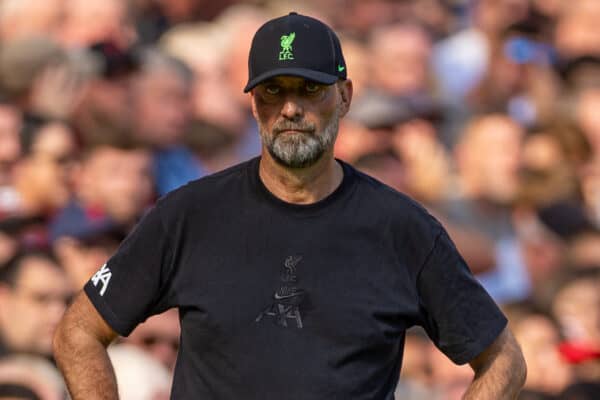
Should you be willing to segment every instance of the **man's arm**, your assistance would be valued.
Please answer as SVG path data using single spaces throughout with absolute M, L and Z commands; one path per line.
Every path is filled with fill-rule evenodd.
M 85 293 L 81 291 L 65 313 L 58 327 L 54 337 L 54 355 L 57 363 L 64 376 L 70 393 L 73 400 L 117 400 L 118 396 L 116 380 L 114 372 L 107 353 L 106 348 L 118 335 L 104 320 L 96 310 Z
M 507 326 L 491 345 L 479 355 L 470 361 L 470 365 L 475 372 L 475 376 L 463 398 L 465 400 L 501 400 L 516 399 L 525 381 L 527 369 L 526 364 L 519 346 Z

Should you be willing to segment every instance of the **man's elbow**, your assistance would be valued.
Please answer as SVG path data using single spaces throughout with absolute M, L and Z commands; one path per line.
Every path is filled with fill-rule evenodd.
M 527 376 L 527 365 L 520 346 L 510 331 L 506 330 L 505 332 L 506 342 L 502 352 L 507 362 L 503 363 L 507 371 L 506 375 L 508 376 L 508 385 L 512 388 L 511 392 L 519 394 L 518 393 L 524 386 Z
M 515 384 L 518 388 L 522 388 L 526 382 L 527 374 L 527 365 L 525 359 L 521 350 L 517 344 L 517 350 L 514 354 L 512 364 L 514 372 L 514 378 Z
M 471 365 L 475 373 L 475 379 L 484 381 L 489 379 L 493 382 L 498 383 L 505 388 L 507 394 L 507 398 L 515 398 L 518 393 L 524 385 L 527 377 L 527 365 L 520 347 L 518 343 L 507 327 L 487 350 L 471 361 Z
M 53 340 L 53 351 L 54 357 L 58 363 L 63 355 L 66 349 L 70 347 L 68 343 L 71 336 L 67 334 L 68 328 L 64 325 L 68 322 L 63 319 L 57 327 L 54 333 Z

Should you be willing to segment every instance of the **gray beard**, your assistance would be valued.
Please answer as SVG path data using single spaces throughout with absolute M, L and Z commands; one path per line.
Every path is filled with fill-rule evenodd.
M 282 134 L 277 131 L 281 129 L 288 129 L 311 130 L 309 125 L 298 123 L 288 122 L 277 124 L 273 127 L 273 133 L 268 132 L 266 128 L 259 123 L 259 130 L 263 143 L 273 158 L 281 165 L 291 168 L 305 168 L 313 165 L 322 157 L 324 153 L 332 149 L 338 133 L 339 125 L 339 111 L 337 108 L 334 114 L 321 133 L 309 132 L 286 133 Z

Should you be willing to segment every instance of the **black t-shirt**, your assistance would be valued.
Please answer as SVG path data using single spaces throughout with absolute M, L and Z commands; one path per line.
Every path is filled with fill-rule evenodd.
M 86 285 L 85 292 L 110 326 L 122 335 L 128 335 L 136 325 L 152 315 L 173 307 L 179 308 L 182 333 L 172 392 L 173 399 L 392 399 L 399 374 L 406 328 L 422 325 L 438 347 L 456 363 L 466 363 L 486 348 L 504 328 L 507 320 L 471 274 L 441 225 L 414 201 L 343 163 L 344 177 L 340 186 L 324 200 L 308 205 L 289 204 L 270 194 L 258 176 L 259 158 L 193 182 L 161 199 L 109 260 Z

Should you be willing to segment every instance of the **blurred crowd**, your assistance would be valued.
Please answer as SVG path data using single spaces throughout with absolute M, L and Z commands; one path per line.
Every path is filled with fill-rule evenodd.
M 252 34 L 267 20 L 293 10 L 319 18 L 339 31 L 355 94 L 350 114 L 341 122 L 335 155 L 418 200 L 444 224 L 475 274 L 506 313 L 528 363 L 528 378 L 520 399 L 600 399 L 600 28 L 600 0 L 319 0 L 298 2 L 282 0 L 0 0 L 0 398 L 53 400 L 66 398 L 64 384 L 54 365 L 51 352 L 52 334 L 71 298 L 100 267 L 158 197 L 189 181 L 259 155 L 260 143 L 248 96 L 241 91 L 247 80 L 247 57 Z M 180 338 L 176 309 L 151 318 L 109 349 L 123 400 L 166 400 Z M 458 400 L 473 376 L 469 366 L 455 366 L 434 347 L 421 329 L 409 330 L 397 399 Z

